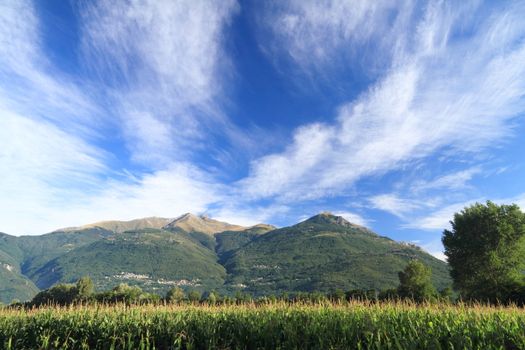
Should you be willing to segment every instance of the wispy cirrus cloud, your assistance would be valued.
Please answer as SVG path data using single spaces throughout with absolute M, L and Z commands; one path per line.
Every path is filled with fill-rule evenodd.
M 518 19 L 525 11 L 522 2 L 496 8 L 490 17 L 479 23 L 472 20 L 478 10 L 474 3 L 455 8 L 452 4 L 431 2 L 425 8 L 423 17 L 415 24 L 417 31 L 399 29 L 392 63 L 383 76 L 356 100 L 341 106 L 333 123 L 319 123 L 303 126 L 295 132 L 293 141 L 284 151 L 252 161 L 250 175 L 238 183 L 252 198 L 275 198 L 284 202 L 306 198 L 318 198 L 348 189 L 366 176 L 379 175 L 436 154 L 455 159 L 496 146 L 512 135 L 513 121 L 525 112 L 525 99 L 522 92 L 525 88 L 525 47 L 523 43 L 525 24 Z M 335 47 L 353 44 L 356 39 L 337 30 L 334 40 L 341 44 L 334 46 L 331 41 L 325 45 L 314 36 L 313 43 L 337 55 Z M 338 22 L 339 14 L 327 12 L 318 19 L 324 23 L 311 30 L 332 33 L 333 22 Z M 312 39 L 301 31 L 288 30 L 283 45 Z M 316 7 L 311 2 L 303 2 L 293 6 Z M 375 24 L 364 18 L 363 26 L 367 28 Z M 477 30 L 463 34 L 473 26 Z M 297 21 L 309 21 L 298 16 Z
M 414 217 L 407 221 L 402 227 L 422 230 L 437 231 L 435 230 L 441 231 L 450 228 L 450 221 L 453 219 L 454 213 L 461 211 L 465 207 L 470 205 L 476 202 L 476 200 L 472 201 L 469 201 L 458 203 L 451 204 L 429 214 L 419 217 Z
M 400 198 L 397 194 L 389 193 L 391 194 L 384 194 L 372 196 L 368 200 L 374 209 L 379 209 L 390 213 L 396 216 L 401 218 L 405 218 L 407 214 L 410 214 L 420 209 L 428 206 L 428 203 L 418 200 L 404 198 Z
M 469 182 L 478 174 L 482 173 L 482 168 L 479 166 L 475 166 L 470 168 L 455 172 L 444 175 L 430 181 L 423 180 L 419 180 L 410 186 L 410 190 L 417 193 L 422 191 L 435 190 L 441 189 L 454 190 L 463 189 L 469 186 Z
M 311 72 L 323 76 L 334 67 L 349 66 L 345 61 L 359 57 L 363 59 L 352 60 L 359 70 L 378 66 L 383 68 L 388 65 L 402 36 L 396 35 L 406 30 L 412 16 L 413 3 L 409 1 L 387 1 L 373 2 L 369 1 L 335 2 L 324 3 L 313 1 L 272 1 L 265 3 L 264 10 L 259 12 L 260 30 L 267 30 L 273 40 L 261 44 L 265 52 L 277 59 L 281 58 L 290 59 L 299 65 L 303 72 Z M 382 55 L 376 55 L 379 50 Z
M 29 1 L 8 1 L 0 4 L 0 116 L 1 120 L 0 137 L 4 146 L 0 150 L 0 169 L 4 175 L 0 185 L 0 207 L 2 214 L 2 230 L 15 234 L 40 233 L 61 227 L 106 219 L 128 219 L 150 215 L 172 216 L 189 211 L 204 212 L 210 204 L 220 200 L 225 189 L 208 173 L 176 156 L 152 170 L 129 173 L 125 168 L 113 167 L 117 156 L 102 146 L 109 130 L 112 138 L 124 133 L 136 157 L 149 157 L 153 152 L 182 154 L 182 150 L 169 146 L 179 138 L 191 138 L 201 130 L 207 117 L 223 121 L 213 106 L 213 100 L 219 93 L 218 71 L 222 57 L 220 34 L 230 15 L 236 11 L 235 2 L 217 4 L 204 2 L 199 6 L 144 1 L 114 4 L 102 1 L 85 5 L 101 16 L 94 18 L 92 12 L 85 13 L 89 18 L 101 21 L 101 27 L 92 26 L 97 42 L 86 43 L 106 62 L 95 62 L 93 69 L 103 75 L 121 75 L 115 78 L 98 81 L 77 81 L 53 65 L 43 44 L 43 30 L 34 4 Z M 206 111 L 206 118 L 196 120 L 193 110 Z M 114 101 L 119 102 L 115 110 L 104 109 Z M 185 119 L 184 123 L 172 123 L 171 117 Z M 127 164 L 126 159 L 118 159 L 118 164 Z M 107 33 L 96 32 L 107 28 Z M 217 126 L 211 121 L 210 128 Z
M 1 229 L 17 233 L 37 233 L 53 228 L 106 219 L 124 219 L 152 215 L 175 216 L 187 211 L 204 212 L 235 222 L 250 223 L 321 210 L 343 211 L 350 221 L 369 224 L 374 221 L 363 211 L 373 206 L 415 223 L 411 226 L 430 230 L 443 224 L 443 218 L 478 192 L 431 199 L 437 191 L 468 192 L 473 179 L 492 170 L 470 159 L 466 169 L 453 172 L 445 165 L 436 174 L 418 174 L 400 188 L 389 189 L 383 176 L 417 166 L 455 161 L 484 156 L 514 136 L 514 127 L 525 112 L 525 27 L 523 2 L 511 2 L 490 7 L 479 1 L 457 3 L 398 0 L 377 2 L 365 1 L 323 3 L 312 1 L 278 1 L 241 9 L 237 1 L 99 1 L 75 3 L 81 41 L 78 53 L 83 75 L 71 76 L 54 64 L 52 53 L 47 51 L 39 16 L 32 1 L 5 1 L 0 6 L 0 108 L 4 148 L 0 150 L 2 172 L 10 172 L 0 184 L 0 206 L 8 213 Z M 235 17 L 254 8 L 262 11 L 248 17 L 261 32 L 258 45 L 280 71 L 276 76 L 294 81 L 299 75 L 332 86 L 344 97 L 350 84 L 370 84 L 357 95 L 349 92 L 343 103 L 331 99 L 334 115 L 292 130 L 290 141 L 283 151 L 252 159 L 247 176 L 241 153 L 267 136 L 263 129 L 256 139 L 248 129 L 241 130 L 226 116 L 234 73 L 229 31 Z M 368 202 L 355 213 L 352 204 L 357 196 L 364 196 Z M 215 166 L 224 160 L 244 170 L 238 171 Z M 224 178 L 240 180 L 227 185 Z
M 130 1 L 118 2 L 101 0 L 87 3 L 81 10 L 83 45 L 86 60 L 106 85 L 116 106 L 113 112 L 118 115 L 127 146 L 135 160 L 153 165 L 174 161 L 186 160 L 194 152 L 206 148 L 210 141 L 210 134 L 217 132 L 228 134 L 233 138 L 238 137 L 233 126 L 220 108 L 232 68 L 224 47 L 226 29 L 232 18 L 238 11 L 238 4 L 233 0 L 217 2 L 203 1 L 199 2 L 187 1 Z
M 78 87 L 74 79 L 64 74 L 47 57 L 43 50 L 43 41 L 40 22 L 33 4 L 29 1 L 6 1 L 0 4 L 0 95 L 3 108 L 26 115 L 30 115 L 34 120 L 38 119 L 60 124 L 64 128 L 83 136 L 95 136 L 93 131 L 101 128 L 100 108 L 93 101 L 93 91 L 86 85 L 82 90 Z
M 33 223 L 47 220 L 45 208 L 50 207 L 80 189 L 84 190 L 97 182 L 100 175 L 108 170 L 106 166 L 107 153 L 90 142 L 98 137 L 100 122 L 99 108 L 92 102 L 89 89 L 85 92 L 78 88 L 73 79 L 64 74 L 48 60 L 43 51 L 40 23 L 32 2 L 23 1 L 6 1 L 0 4 L 0 136 L 2 143 L 0 150 L 0 168 L 3 178 L 0 184 L 0 209 L 6 215 L 2 217 L 3 229 L 19 233 L 35 227 Z
M 415 217 L 403 225 L 403 227 L 416 229 L 429 230 L 439 230 L 450 229 L 450 221 L 453 220 L 454 214 L 459 212 L 465 208 L 476 203 L 485 203 L 487 199 L 483 198 L 479 198 L 475 199 L 472 199 L 452 204 L 444 207 L 440 209 L 418 217 Z M 523 211 L 525 208 L 525 193 L 522 193 L 510 198 L 502 198 L 492 199 L 492 201 L 499 205 L 517 204 Z

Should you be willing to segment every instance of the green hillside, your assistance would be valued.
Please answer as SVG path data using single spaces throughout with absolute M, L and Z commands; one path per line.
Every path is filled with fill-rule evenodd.
M 217 261 L 217 257 L 213 251 L 192 238 L 187 234 L 155 229 L 147 229 L 139 231 L 127 232 L 97 241 L 91 244 L 80 247 L 52 260 L 34 273 L 34 279 L 39 288 L 47 288 L 57 282 L 72 282 L 82 276 L 89 275 L 95 282 L 98 289 L 105 289 L 122 282 L 139 286 L 146 290 L 163 292 L 176 285 L 183 287 L 217 288 L 223 285 L 226 274 L 225 270 Z
M 174 285 L 186 289 L 217 290 L 223 293 L 233 293 L 239 290 L 258 295 L 300 291 L 331 291 L 335 289 L 384 289 L 398 286 L 398 274 L 411 259 L 418 259 L 432 268 L 435 286 L 440 289 L 450 284 L 447 265 L 413 245 L 402 244 L 378 235 L 363 227 L 352 224 L 339 217 L 328 214 L 320 214 L 296 225 L 279 229 L 263 224 L 247 228 L 185 213 L 162 228 L 144 228 L 122 232 L 123 226 L 141 227 L 149 223 L 158 226 L 169 219 L 140 219 L 127 222 L 112 221 L 103 228 L 95 225 L 86 225 L 76 229 L 66 229 L 43 235 L 17 237 L 0 234 L 0 301 L 8 302 L 15 298 L 23 300 L 31 298 L 39 288 L 47 288 L 58 282 L 72 282 L 85 275 L 91 276 L 99 290 L 110 288 L 120 283 L 136 284 L 145 290 L 162 294 Z M 116 231 L 109 230 L 112 226 Z
M 450 284 L 447 265 L 414 246 L 401 244 L 385 237 L 379 236 L 365 228 L 348 223 L 341 218 L 327 214 L 320 214 L 297 225 L 272 231 L 257 237 L 236 252 L 223 263 L 228 272 L 227 284 L 242 288 L 246 291 L 256 294 L 278 293 L 288 291 L 329 291 L 339 288 L 344 290 L 355 289 L 385 289 L 397 286 L 399 273 L 411 259 L 418 259 L 432 268 L 436 288 L 442 288 Z
M 112 236 L 114 232 L 97 227 L 93 228 L 82 229 L 78 231 L 57 231 L 39 236 L 24 236 L 17 238 L 17 243 L 18 247 L 23 253 L 21 269 L 24 274 L 33 280 L 35 272 L 52 259 L 53 259 L 77 248 L 94 242 L 106 237 Z
M 23 252 L 18 247 L 16 237 L 11 236 L 6 234 L 0 233 L 0 302 L 7 303 L 11 302 L 13 299 L 26 300 L 31 298 L 38 292 L 38 288 L 34 284 L 34 283 L 21 273 L 20 266 L 23 259 Z
M 242 247 L 247 244 L 256 237 L 275 229 L 273 226 L 267 225 L 257 225 L 242 231 L 227 231 L 219 233 L 215 235 L 216 245 L 215 249 L 221 261 L 223 261 L 238 249 Z

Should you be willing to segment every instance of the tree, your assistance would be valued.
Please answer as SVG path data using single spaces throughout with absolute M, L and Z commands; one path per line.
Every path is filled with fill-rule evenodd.
M 138 286 L 130 286 L 125 283 L 121 283 L 115 287 L 109 292 L 102 295 L 103 301 L 118 302 L 122 302 L 132 304 L 136 303 L 141 301 L 141 296 L 143 299 L 144 295 L 142 289 Z
M 77 288 L 75 284 L 70 284 L 60 283 L 46 290 L 39 292 L 32 300 L 32 304 L 37 305 L 49 305 L 47 304 L 67 305 L 71 304 L 77 300 L 78 294 Z
M 525 282 L 523 271 L 525 267 L 525 215 L 517 205 L 497 205 L 487 200 L 486 205 L 477 203 L 455 214 L 451 222 L 452 230 L 445 230 L 442 240 L 451 270 L 451 275 L 455 287 L 460 293 L 462 298 L 494 302 L 515 300 L 517 296 L 521 295 Z
M 183 290 L 179 287 L 174 287 L 169 290 L 166 295 L 166 300 L 169 302 L 178 303 L 182 302 L 185 298 L 185 294 Z
M 188 300 L 193 303 L 200 301 L 201 297 L 201 293 L 200 292 L 196 290 L 193 290 L 189 292 L 188 296 Z
M 77 293 L 79 298 L 85 300 L 92 296 L 94 292 L 94 284 L 90 277 L 85 276 L 79 279 L 76 284 Z
M 215 305 L 217 302 L 219 298 L 218 292 L 212 291 L 207 295 L 206 300 L 210 305 Z
M 337 302 L 339 303 L 345 300 L 345 292 L 341 289 L 336 289 L 335 291 L 330 294 L 330 298 L 333 302 Z
M 429 300 L 435 297 L 436 291 L 431 281 L 431 269 L 420 262 L 416 260 L 411 260 L 403 271 L 398 274 L 400 282 L 398 289 L 399 296 L 403 298 L 409 298 L 415 301 L 420 302 Z
M 447 286 L 439 291 L 439 299 L 443 302 L 451 302 L 453 299 L 453 291 L 451 287 Z

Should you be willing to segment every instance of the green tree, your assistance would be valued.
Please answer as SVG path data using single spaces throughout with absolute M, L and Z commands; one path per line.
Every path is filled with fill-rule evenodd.
M 219 296 L 217 292 L 213 291 L 211 291 L 206 298 L 206 300 L 210 305 L 214 305 L 218 302 L 219 298 Z
M 76 284 L 77 293 L 79 298 L 85 300 L 92 296 L 94 292 L 94 284 L 90 277 L 86 276 L 79 279 Z
M 174 287 L 169 290 L 166 295 L 166 299 L 168 302 L 179 303 L 181 302 L 186 298 L 184 290 L 179 287 Z
M 336 289 L 335 291 L 330 294 L 330 299 L 334 302 L 340 302 L 344 301 L 345 297 L 345 292 L 341 289 Z
M 453 299 L 453 291 L 451 287 L 445 287 L 439 291 L 439 299 L 444 302 L 451 302 Z
M 403 271 L 398 274 L 400 283 L 398 290 L 399 296 L 403 298 L 409 298 L 415 301 L 420 302 L 429 300 L 435 297 L 436 291 L 431 281 L 431 269 L 420 262 L 416 260 L 411 260 Z
M 68 305 L 72 303 L 77 300 L 78 294 L 77 288 L 75 284 L 70 284 L 60 283 L 46 290 L 39 292 L 32 300 L 32 304 L 37 305 L 55 304 L 60 305 Z
M 523 272 L 525 268 L 525 215 L 517 205 L 497 205 L 487 200 L 486 205 L 477 203 L 455 214 L 452 222 L 452 230 L 445 230 L 442 239 L 450 267 L 454 286 L 460 293 L 463 298 L 495 302 L 513 300 L 522 297 L 522 292 L 525 281 Z
M 193 303 L 200 301 L 201 297 L 201 293 L 200 292 L 196 290 L 193 290 L 189 292 L 188 296 L 188 300 Z

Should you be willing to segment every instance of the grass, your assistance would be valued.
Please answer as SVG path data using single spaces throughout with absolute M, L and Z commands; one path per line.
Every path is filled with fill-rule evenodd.
M 102 305 L 59 308 L 52 307 L 29 310 L 0 309 L 0 347 L 4 349 L 525 349 L 525 311 L 517 307 L 429 305 L 418 306 L 407 303 L 377 303 L 352 302 L 341 304 L 321 304 L 317 305 L 280 303 L 264 305 L 199 306 L 185 305 L 106 306 Z

